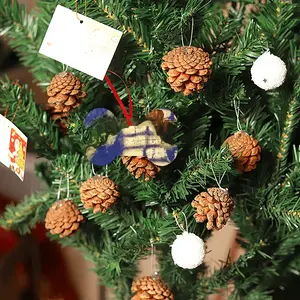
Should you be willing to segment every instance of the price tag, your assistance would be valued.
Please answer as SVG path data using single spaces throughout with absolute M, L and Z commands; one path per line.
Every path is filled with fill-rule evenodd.
M 0 115 L 0 162 L 10 169 L 23 181 L 24 179 L 25 165 L 26 157 L 27 141 L 27 137 L 10 121 L 2 115 Z
M 98 79 L 103 80 L 121 38 L 122 32 L 80 14 L 76 18 L 77 13 L 58 4 L 50 23 L 39 52 L 40 53 L 78 70 Z

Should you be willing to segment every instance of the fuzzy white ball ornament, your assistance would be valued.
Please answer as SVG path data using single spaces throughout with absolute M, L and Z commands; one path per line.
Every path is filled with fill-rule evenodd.
M 287 70 L 285 63 L 278 57 L 272 54 L 268 51 L 267 51 L 257 58 L 253 64 L 251 69 L 252 81 L 260 88 L 265 90 L 269 90 L 274 89 L 282 85 L 284 81 L 286 76 Z
M 171 253 L 175 264 L 182 268 L 187 269 L 193 269 L 201 265 L 204 259 L 205 255 L 205 248 L 203 240 L 195 234 L 184 231 L 183 234 L 177 236 L 176 240 L 174 242 L 171 247 L 172 247 Z

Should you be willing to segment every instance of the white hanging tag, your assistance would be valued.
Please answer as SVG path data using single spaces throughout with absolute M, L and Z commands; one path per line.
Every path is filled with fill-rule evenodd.
M 0 115 L 0 162 L 4 164 L 8 168 L 10 168 L 23 182 L 24 178 L 25 166 L 27 146 L 27 137 L 9 120 L 2 115 Z
M 53 15 L 39 52 L 40 53 L 78 70 L 98 79 L 103 80 L 121 38 L 122 32 L 96 21 L 78 13 L 78 19 L 75 12 L 60 5 L 58 5 Z

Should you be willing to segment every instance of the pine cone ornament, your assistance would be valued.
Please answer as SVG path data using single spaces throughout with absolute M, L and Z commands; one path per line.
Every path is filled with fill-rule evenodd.
M 94 176 L 83 183 L 80 189 L 81 200 L 85 208 L 90 209 L 88 208 L 93 208 L 93 212 L 96 213 L 100 212 L 105 213 L 107 209 L 109 209 L 120 197 L 119 190 L 118 192 L 118 187 L 115 182 L 108 178 L 103 176 Z
M 137 179 L 138 179 L 143 175 L 144 175 L 145 181 L 149 181 L 151 178 L 155 178 L 157 173 L 160 172 L 160 168 L 144 157 L 139 157 L 135 156 L 131 157 L 127 156 L 123 156 L 122 159 L 122 163 L 127 166 L 128 171 L 132 173 L 133 176 Z
M 61 72 L 52 78 L 51 84 L 47 87 L 48 102 L 47 109 L 51 114 L 52 119 L 55 120 L 66 118 L 69 116 L 71 109 L 75 108 L 81 104 L 82 100 L 87 94 L 81 89 L 85 87 L 80 81 L 74 74 L 67 72 Z
M 141 300 L 145 299 L 150 300 L 154 300 L 158 299 L 165 300 L 174 300 L 174 297 L 172 293 L 166 284 L 158 277 L 145 276 L 134 281 L 132 285 L 131 291 L 136 294 L 132 297 L 132 300 Z
M 234 206 L 234 203 L 232 198 L 229 194 L 227 190 L 222 189 L 218 188 L 208 188 L 207 192 L 203 192 L 196 196 L 192 203 L 192 207 L 196 208 L 197 212 L 193 215 L 196 221 L 202 223 L 207 220 L 208 221 L 206 226 L 209 231 L 215 228 L 219 230 L 226 224 L 230 216 Z
M 168 121 L 164 121 L 164 115 L 163 111 L 159 109 L 154 109 L 156 110 L 152 110 L 147 116 L 147 120 L 151 121 L 154 126 L 156 131 L 158 135 L 160 135 L 164 134 L 167 129 Z
M 212 62 L 208 53 L 204 51 L 200 48 L 190 46 L 185 48 L 185 46 L 176 48 L 167 53 L 163 58 L 162 69 L 168 71 L 168 77 L 167 81 L 175 92 L 182 92 L 186 96 L 191 95 L 194 91 L 199 92 L 203 89 L 204 85 L 208 80 L 212 70 L 211 71 Z
M 81 213 L 73 202 L 72 200 L 61 200 L 54 203 L 49 209 L 46 215 L 45 223 L 45 227 L 49 230 L 51 234 L 58 234 L 61 238 L 69 236 L 78 230 L 80 223 L 85 219 Z
M 226 139 L 224 143 L 225 147 L 227 145 L 235 161 L 236 167 L 240 172 L 248 172 L 256 168 L 256 165 L 260 160 L 261 147 L 259 145 L 257 140 L 246 133 L 247 132 L 240 131 L 234 134 Z

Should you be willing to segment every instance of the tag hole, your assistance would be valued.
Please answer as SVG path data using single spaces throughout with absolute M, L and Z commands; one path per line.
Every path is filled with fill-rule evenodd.
M 81 25 L 83 22 L 83 20 L 80 20 Z

